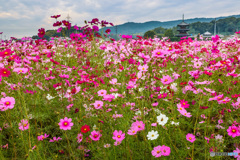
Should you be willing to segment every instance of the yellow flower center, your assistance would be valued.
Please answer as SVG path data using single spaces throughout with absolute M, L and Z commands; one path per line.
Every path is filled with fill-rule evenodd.
M 11 103 L 7 102 L 4 104 L 8 105 Z
M 119 135 L 116 137 L 120 138 L 122 136 Z
M 22 125 L 25 127 L 28 125 L 26 124 Z
M 185 105 L 185 103 L 182 104 Z
M 66 122 L 64 122 L 64 125 L 67 126 L 69 124 Z
M 165 82 L 169 80 L 167 79 L 165 79 Z
M 154 137 L 154 134 L 152 134 L 152 137 Z
M 8 72 L 5 71 L 2 73 L 6 74 Z
M 162 54 L 160 53 L 162 52 L 157 52 L 158 55 Z
M 22 70 L 19 71 L 22 72 Z
M 232 132 L 235 133 L 236 131 L 237 130 L 233 129 Z
M 160 152 L 161 151 L 157 151 L 158 155 Z
M 8 54 L 8 52 L 5 52 L 5 54 Z
M 145 70 L 145 68 L 142 68 L 142 70 Z
M 85 131 L 88 129 L 84 128 L 84 132 Z
M 190 140 L 193 138 L 189 137 Z

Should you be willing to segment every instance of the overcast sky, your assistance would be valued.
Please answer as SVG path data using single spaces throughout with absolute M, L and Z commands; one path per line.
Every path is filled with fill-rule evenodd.
M 223 16 L 236 15 L 240 14 L 239 5 L 240 7 L 240 0 L 0 0 L 0 32 L 4 32 L 2 38 L 16 37 L 19 38 L 26 36 L 38 35 L 38 28 L 53 29 L 52 25 L 55 21 L 55 19 L 50 18 L 50 16 L 60 14 L 61 16 L 58 20 L 65 20 L 68 14 L 70 15 L 72 24 L 76 24 L 79 26 L 84 26 L 84 20 L 90 21 L 94 18 L 99 18 L 99 20 L 106 20 L 107 22 L 111 22 L 115 25 L 122 24 L 128 22 L 144 22 L 153 20 L 156 21 L 164 21 L 177 20 L 182 18 L 182 14 L 184 13 L 185 19 L 206 17 L 211 18 Z

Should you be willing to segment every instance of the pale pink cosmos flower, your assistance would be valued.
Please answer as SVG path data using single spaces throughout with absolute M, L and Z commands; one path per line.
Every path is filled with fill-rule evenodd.
M 137 121 L 133 123 L 132 122 L 132 127 L 137 126 L 138 127 L 138 131 L 144 130 L 145 128 L 145 124 L 141 121 Z
M 122 141 L 125 137 L 125 132 L 124 134 L 121 130 L 119 131 L 115 130 L 113 133 L 114 136 L 112 138 L 117 141 Z
M 96 130 L 92 131 L 90 136 L 89 136 L 93 141 L 97 141 L 100 140 L 101 135 L 102 136 L 100 132 L 98 131 L 94 131 Z
M 28 120 L 23 120 L 25 119 L 21 120 L 21 123 L 19 123 L 19 129 L 23 131 L 28 129 L 29 127 L 29 125 Z
M 186 139 L 190 142 L 193 143 L 196 139 L 194 135 L 189 133 L 186 135 Z
M 53 137 L 53 139 L 50 139 L 49 142 L 53 142 L 58 141 L 63 139 L 59 137 L 58 138 L 54 137 Z
M 144 71 L 148 71 L 148 65 L 146 64 L 142 66 L 140 66 L 142 65 L 138 66 L 138 70 L 144 72 Z
M 0 108 L 3 108 L 5 110 L 14 108 L 15 100 L 13 97 L 4 97 L 6 98 L 1 98 L 0 104 Z
M 129 135 L 133 135 L 137 134 L 138 130 L 138 127 L 136 126 L 132 126 L 134 127 L 130 127 L 129 131 L 128 129 L 128 133 Z
M 179 108 L 177 110 L 181 113 L 183 113 L 188 112 L 184 109 L 186 108 L 183 108 L 181 104 L 177 104 L 177 108 Z
M 78 143 L 82 142 L 83 138 L 83 136 L 80 132 L 77 136 L 77 141 Z
M 165 85 L 167 85 L 173 82 L 173 80 L 168 74 L 167 76 L 163 76 L 163 79 L 162 77 L 161 82 Z
M 122 142 L 123 141 L 115 141 L 114 144 L 116 146 L 120 145 Z
M 58 123 L 60 127 L 60 129 L 67 130 L 71 130 L 71 128 L 73 125 L 72 121 L 71 123 L 72 119 L 70 118 L 65 117 L 64 119 L 60 119 L 60 122 Z
M 99 100 L 95 101 L 95 103 L 93 104 L 96 110 L 97 109 L 101 109 L 103 105 L 103 102 L 101 101 L 97 101 Z
M 151 153 L 152 153 L 153 156 L 157 158 L 162 156 L 161 148 L 160 144 L 159 146 L 155 147 L 154 148 Z
M 239 127 L 233 126 L 229 126 L 228 130 L 227 128 L 228 135 L 233 137 L 233 138 L 237 136 L 240 136 L 240 134 Z
M 104 148 L 108 148 L 112 145 L 109 144 L 104 144 Z
M 45 133 L 44 135 L 41 135 L 37 137 L 38 139 L 38 141 L 42 141 L 48 137 L 50 136 Z
M 107 94 L 107 91 L 105 90 L 100 90 L 96 93 L 98 93 L 98 96 L 103 96 Z
M 190 112 L 184 111 L 186 112 L 179 112 L 184 116 L 190 118 L 192 116 Z

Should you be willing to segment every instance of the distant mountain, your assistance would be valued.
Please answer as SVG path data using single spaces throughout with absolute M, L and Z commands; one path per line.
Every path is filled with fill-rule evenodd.
M 111 27 L 106 27 L 99 30 L 100 34 L 103 30 L 103 32 L 107 29 L 109 28 L 111 30 L 111 34 L 116 34 L 116 32 L 118 36 L 119 34 L 124 35 L 143 35 L 146 31 L 151 30 L 158 27 L 169 28 L 175 27 L 183 20 L 174 20 L 172 21 L 167 21 L 163 22 L 157 21 L 150 21 L 142 23 L 129 22 Z M 190 23 L 199 22 L 210 22 L 214 20 L 215 18 L 194 18 L 192 19 L 185 19 L 184 21 L 190 24 Z M 222 19 L 230 17 L 240 18 L 240 15 L 231 15 L 233 16 L 217 17 L 216 18 L 216 20 Z M 116 31 L 117 28 L 117 33 Z

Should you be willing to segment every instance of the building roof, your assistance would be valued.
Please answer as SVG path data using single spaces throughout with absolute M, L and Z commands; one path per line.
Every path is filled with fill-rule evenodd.
M 187 22 L 182 21 L 179 25 L 178 23 L 178 26 L 188 26 L 190 24 L 185 23 Z
M 211 36 L 212 34 L 211 33 L 207 31 L 207 32 L 204 33 L 203 36 Z

